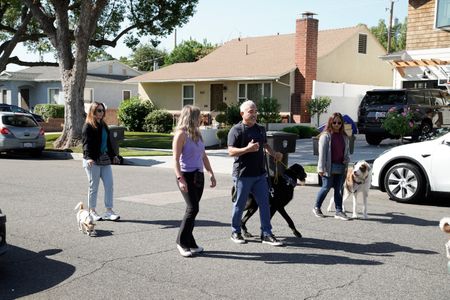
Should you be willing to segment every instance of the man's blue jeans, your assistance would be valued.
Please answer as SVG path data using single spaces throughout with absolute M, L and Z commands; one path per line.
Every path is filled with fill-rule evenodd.
M 328 177 L 322 175 L 322 186 L 317 196 L 316 201 L 315 207 L 320 208 L 328 193 L 331 188 L 335 189 L 334 190 L 334 196 L 335 206 L 336 212 L 342 212 L 342 191 L 344 176 L 344 174 L 334 174 Z
M 241 221 L 243 213 L 249 195 L 251 192 L 254 196 L 259 208 L 261 227 L 261 232 L 264 236 L 272 234 L 272 228 L 270 222 L 269 193 L 268 185 L 266 175 L 265 174 L 255 177 L 242 177 L 238 178 L 232 177 L 236 188 L 236 200 L 233 205 L 232 216 L 232 233 L 241 233 Z

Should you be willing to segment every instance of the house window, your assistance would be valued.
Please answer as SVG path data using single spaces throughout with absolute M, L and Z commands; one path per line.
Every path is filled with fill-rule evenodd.
M 271 97 L 271 83 L 247 83 L 245 84 L 243 83 L 238 85 L 238 100 L 240 104 L 246 100 L 252 100 L 256 102 L 257 102 L 264 98 L 268 98 Z
M 182 106 L 189 105 L 193 105 L 194 103 L 194 85 L 183 85 L 182 91 L 183 91 L 182 97 L 183 103 L 182 101 Z
M 122 93 L 122 100 L 126 100 L 131 98 L 131 91 L 129 90 L 123 90 Z
M 365 34 L 359 34 L 358 49 L 358 53 L 362 54 L 366 54 L 367 52 L 367 35 Z
M 84 103 L 92 103 L 94 99 L 94 90 L 91 88 L 85 88 L 84 91 Z
M 51 104 L 57 104 L 59 99 L 59 89 L 48 89 L 48 103 Z
M 2 95 L 1 99 L 1 103 L 7 103 L 7 90 L 2 90 L 1 96 Z
M 437 28 L 441 28 L 450 27 L 450 0 L 438 0 L 437 2 L 436 17 L 436 26 Z

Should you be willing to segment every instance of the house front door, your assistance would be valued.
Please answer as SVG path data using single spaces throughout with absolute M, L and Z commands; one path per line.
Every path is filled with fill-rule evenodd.
M 211 84 L 211 94 L 210 92 L 211 97 L 210 101 L 211 105 L 211 111 L 217 111 L 217 106 L 219 103 L 223 103 L 223 84 Z
M 20 106 L 25 109 L 29 110 L 30 109 L 29 94 L 29 89 L 20 89 L 20 101 L 19 106 Z

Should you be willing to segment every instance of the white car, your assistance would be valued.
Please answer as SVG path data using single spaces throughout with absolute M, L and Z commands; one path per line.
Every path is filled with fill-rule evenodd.
M 433 140 L 403 145 L 395 147 L 382 153 L 374 162 L 372 172 L 372 186 L 378 188 L 383 192 L 387 192 L 390 198 L 399 202 L 415 202 L 422 199 L 430 194 L 434 192 L 445 193 L 450 193 L 450 132 Z

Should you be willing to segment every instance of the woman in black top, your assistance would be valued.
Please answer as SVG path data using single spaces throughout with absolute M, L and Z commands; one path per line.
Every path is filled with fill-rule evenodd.
M 82 130 L 83 158 L 83 166 L 88 177 L 89 183 L 88 204 L 91 215 L 95 222 L 102 219 L 116 221 L 121 217 L 113 211 L 113 180 L 111 163 L 119 163 L 119 160 L 111 144 L 109 137 L 109 130 L 107 125 L 104 121 L 106 111 L 103 103 L 93 102 L 90 107 L 85 123 Z M 101 217 L 96 211 L 97 197 L 99 182 L 102 178 L 104 189 L 104 201 L 106 209 L 106 213 Z

